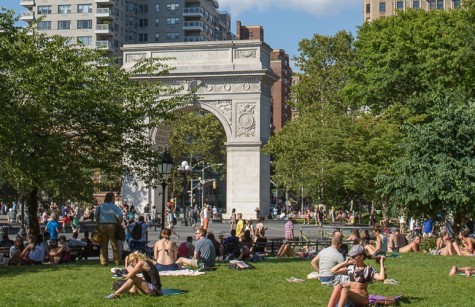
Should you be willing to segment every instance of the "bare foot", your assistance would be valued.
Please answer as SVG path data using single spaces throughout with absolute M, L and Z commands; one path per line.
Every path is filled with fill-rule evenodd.
M 471 272 L 469 270 L 465 270 L 464 272 L 467 277 L 470 277 L 471 276 Z
M 450 271 L 449 274 L 449 276 L 453 276 L 455 275 L 457 271 L 457 267 L 455 266 L 453 266 Z

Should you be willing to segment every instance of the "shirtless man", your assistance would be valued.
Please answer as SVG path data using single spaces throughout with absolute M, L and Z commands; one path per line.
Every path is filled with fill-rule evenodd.
M 412 241 L 412 242 L 405 246 L 400 248 L 399 251 L 401 253 L 414 252 L 418 252 L 420 251 L 419 247 L 420 241 L 421 240 L 420 236 L 415 236 Z

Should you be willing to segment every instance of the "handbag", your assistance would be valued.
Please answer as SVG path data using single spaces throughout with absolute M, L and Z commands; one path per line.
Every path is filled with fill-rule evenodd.
M 99 225 L 97 225 L 91 234 L 91 240 L 93 243 L 100 244 L 102 243 L 102 234 Z
M 100 214 L 100 205 L 97 210 L 99 210 L 97 215 L 98 217 L 97 224 L 96 226 L 91 234 L 91 240 L 93 243 L 100 244 L 102 243 L 102 235 L 99 224 Z

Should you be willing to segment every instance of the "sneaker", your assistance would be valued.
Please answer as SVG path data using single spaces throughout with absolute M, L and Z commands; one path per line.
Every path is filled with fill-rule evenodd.
M 112 293 L 104 297 L 106 299 L 117 299 L 118 297 L 114 295 L 116 294 Z

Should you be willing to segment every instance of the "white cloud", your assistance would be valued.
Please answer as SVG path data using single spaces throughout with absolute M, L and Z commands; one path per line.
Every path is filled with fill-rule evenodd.
M 362 7 L 362 0 L 218 0 L 220 5 L 220 10 L 227 10 L 234 18 L 244 12 L 250 10 L 257 10 L 262 11 L 274 8 L 277 8 L 299 12 L 305 12 L 315 16 L 329 16 L 336 15 L 346 8 L 358 8 Z

